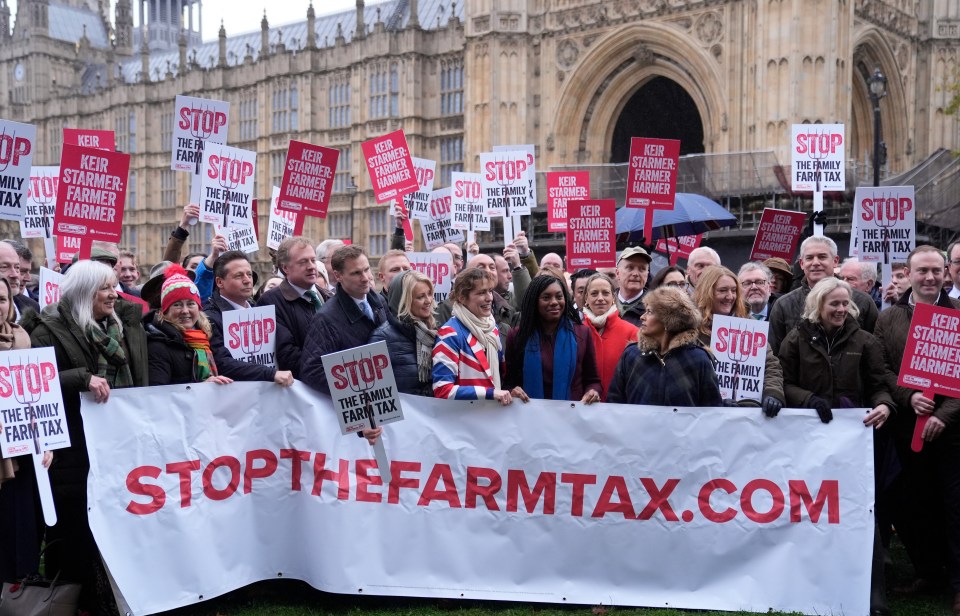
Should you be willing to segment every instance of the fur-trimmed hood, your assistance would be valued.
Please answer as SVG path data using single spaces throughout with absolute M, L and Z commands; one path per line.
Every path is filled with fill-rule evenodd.
M 659 342 L 652 338 L 639 333 L 638 337 L 637 344 L 641 352 L 645 353 L 654 352 L 659 352 L 662 356 L 675 349 L 685 346 L 691 346 L 704 347 L 700 342 L 698 332 L 694 329 L 689 329 L 673 336 L 668 345 L 668 348 L 662 351 L 659 348 Z

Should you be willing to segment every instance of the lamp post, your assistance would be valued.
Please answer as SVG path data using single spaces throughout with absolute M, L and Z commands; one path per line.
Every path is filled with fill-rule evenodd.
M 887 79 L 878 66 L 874 72 L 867 80 L 870 98 L 873 105 L 874 133 L 874 154 L 873 156 L 874 176 L 873 186 L 879 186 L 880 182 L 881 150 L 884 145 L 881 141 L 881 135 L 880 100 L 887 95 Z
M 355 243 L 354 233 L 355 211 L 355 198 L 358 192 L 358 187 L 355 185 L 353 176 L 350 176 L 349 180 L 350 184 L 346 187 L 346 191 L 350 198 L 350 237 L 351 243 Z

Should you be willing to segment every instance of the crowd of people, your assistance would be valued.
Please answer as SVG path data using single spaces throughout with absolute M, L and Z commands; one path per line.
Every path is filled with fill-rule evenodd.
M 47 530 L 38 516 L 31 465 L 21 460 L 4 461 L 0 494 L 0 574 L 9 582 L 36 570 L 41 539 L 47 540 L 46 574 L 83 583 L 82 608 L 94 613 L 111 612 L 109 586 L 86 516 L 87 453 L 80 413 L 81 392 L 102 403 L 117 388 L 208 382 L 227 387 L 234 381 L 264 381 L 287 387 L 297 379 L 320 391 L 329 392 L 321 357 L 379 340 L 388 346 L 399 392 L 459 400 L 493 400 L 505 406 L 535 399 L 694 407 L 754 406 L 772 422 L 783 407 L 810 409 L 813 420 L 828 423 L 844 409 L 868 408 L 862 424 L 874 434 L 877 490 L 872 611 L 887 614 L 884 584 L 885 551 L 894 528 L 907 549 L 918 576 L 902 592 L 954 591 L 954 613 L 960 613 L 960 402 L 896 385 L 914 307 L 920 303 L 960 310 L 960 244 L 917 247 L 888 285 L 880 288 L 875 264 L 840 259 L 833 239 L 813 235 L 803 241 L 795 264 L 779 258 L 727 267 L 713 248 L 699 247 L 690 254 L 686 267 L 663 267 L 650 280 L 652 256 L 640 245 L 623 250 L 614 268 L 564 273 L 563 257 L 552 252 L 537 259 L 522 232 L 503 250 L 484 255 L 476 245 L 447 244 L 434 250 L 452 255 L 453 291 L 438 305 L 432 279 L 412 269 L 399 225 L 391 248 L 373 270 L 363 248 L 328 239 L 316 245 L 305 237 L 287 237 L 273 254 L 275 269 L 260 282 L 246 254 L 228 249 L 225 237 L 214 237 L 209 254 L 181 254 L 197 206 L 188 206 L 159 263 L 141 287 L 135 254 L 95 245 L 90 258 L 65 266 L 59 301 L 41 310 L 31 295 L 32 254 L 18 241 L 0 241 L 0 350 L 47 346 L 55 349 L 72 446 L 55 452 L 49 472 L 60 522 Z M 710 346 L 715 314 L 770 322 L 761 399 L 754 401 L 723 399 Z M 235 360 L 224 346 L 224 312 L 274 305 L 278 324 L 275 367 Z M 918 453 L 909 448 L 914 425 L 919 416 L 930 416 L 922 435 L 928 446 Z M 373 444 L 382 432 L 377 427 L 361 434 Z

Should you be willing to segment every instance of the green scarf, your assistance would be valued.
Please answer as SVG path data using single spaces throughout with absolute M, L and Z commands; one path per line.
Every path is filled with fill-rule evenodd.
M 185 343 L 195 351 L 197 362 L 197 372 L 196 377 L 198 382 L 202 382 L 212 376 L 217 376 L 217 369 L 214 358 L 207 335 L 201 329 L 187 329 L 182 332 L 182 336 Z
M 86 332 L 88 339 L 98 350 L 98 358 L 97 375 L 106 379 L 111 388 L 133 387 L 134 383 L 123 344 L 120 324 L 114 319 L 107 319 L 105 330 L 100 327 L 94 326 L 89 327 Z

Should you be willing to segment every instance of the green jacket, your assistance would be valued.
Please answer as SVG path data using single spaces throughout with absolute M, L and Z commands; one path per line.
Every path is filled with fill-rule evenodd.
M 91 377 L 97 372 L 98 354 L 71 315 L 67 303 L 62 301 L 38 314 L 34 313 L 26 316 L 22 324 L 30 334 L 33 347 L 54 347 L 71 446 L 57 451 L 57 463 L 50 469 L 51 481 L 55 490 L 75 496 L 86 492 L 86 477 L 89 466 L 86 442 L 80 412 L 80 394 L 88 390 Z M 115 312 L 122 323 L 132 377 L 136 386 L 148 386 L 148 367 L 146 335 L 141 324 L 142 309 L 139 305 L 119 299 L 115 303 Z

